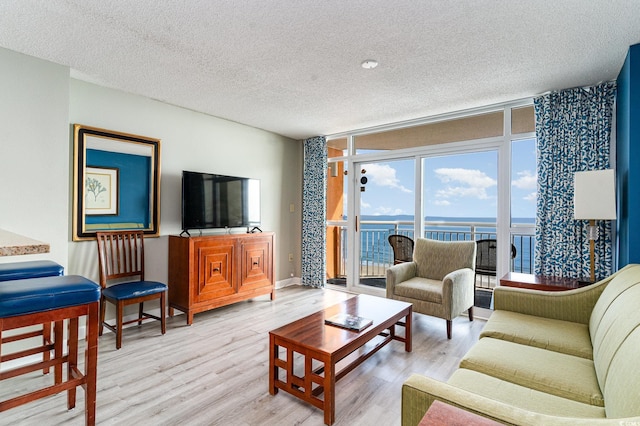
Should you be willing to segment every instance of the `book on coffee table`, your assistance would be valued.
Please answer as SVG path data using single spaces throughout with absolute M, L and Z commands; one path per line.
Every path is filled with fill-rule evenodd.
M 325 323 L 331 325 L 356 331 L 360 331 L 372 324 L 372 320 L 370 319 L 348 314 L 338 314 L 325 319 Z

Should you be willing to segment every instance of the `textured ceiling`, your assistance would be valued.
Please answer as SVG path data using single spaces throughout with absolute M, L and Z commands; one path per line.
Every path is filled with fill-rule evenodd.
M 429 116 L 533 96 L 550 90 L 581 86 L 617 78 L 629 46 L 640 42 L 640 0 L 421 0 L 278 0 L 134 0 L 1 0 L 0 5 L 0 46 L 71 67 L 73 77 L 297 138 L 329 134 Z M 360 68 L 361 61 L 375 58 L 380 64 L 374 71 Z

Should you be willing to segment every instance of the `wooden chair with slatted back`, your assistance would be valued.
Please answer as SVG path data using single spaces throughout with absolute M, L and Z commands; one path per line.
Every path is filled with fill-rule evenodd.
M 100 305 L 100 320 L 99 335 L 102 335 L 103 327 L 107 327 L 116 334 L 116 349 L 120 349 L 122 344 L 122 329 L 124 325 L 136 322 L 141 326 L 143 319 L 154 319 L 161 322 L 161 331 L 164 335 L 166 331 L 165 309 L 166 303 L 167 284 L 145 280 L 144 267 L 144 235 L 142 231 L 116 231 L 114 232 L 100 232 L 96 233 L 98 248 L 100 283 L 102 290 Z M 159 298 L 160 304 L 160 317 L 144 312 L 142 303 Z M 125 305 L 139 304 L 138 319 L 123 322 Z M 116 308 L 116 326 L 107 323 L 105 319 L 106 301 L 114 304 Z

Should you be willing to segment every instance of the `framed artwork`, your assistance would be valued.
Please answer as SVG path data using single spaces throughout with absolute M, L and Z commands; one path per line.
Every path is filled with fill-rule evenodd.
M 95 238 L 95 233 L 101 231 L 142 229 L 147 236 L 159 236 L 160 200 L 160 140 L 152 138 L 75 124 L 74 129 L 73 231 L 72 240 L 79 241 Z
M 118 215 L 118 168 L 85 167 L 85 186 L 84 190 L 85 196 L 85 215 Z

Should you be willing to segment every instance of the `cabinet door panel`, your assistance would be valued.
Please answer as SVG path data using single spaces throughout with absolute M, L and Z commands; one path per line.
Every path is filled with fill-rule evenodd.
M 271 240 L 247 241 L 242 243 L 241 250 L 240 287 L 240 291 L 255 288 L 259 288 L 271 285 L 272 275 L 271 246 Z
M 198 257 L 199 261 L 198 274 L 198 285 L 196 289 L 195 301 L 201 301 L 210 300 L 219 297 L 234 294 L 236 291 L 234 284 L 233 273 L 234 245 L 221 245 L 212 247 L 202 247 L 198 249 Z

